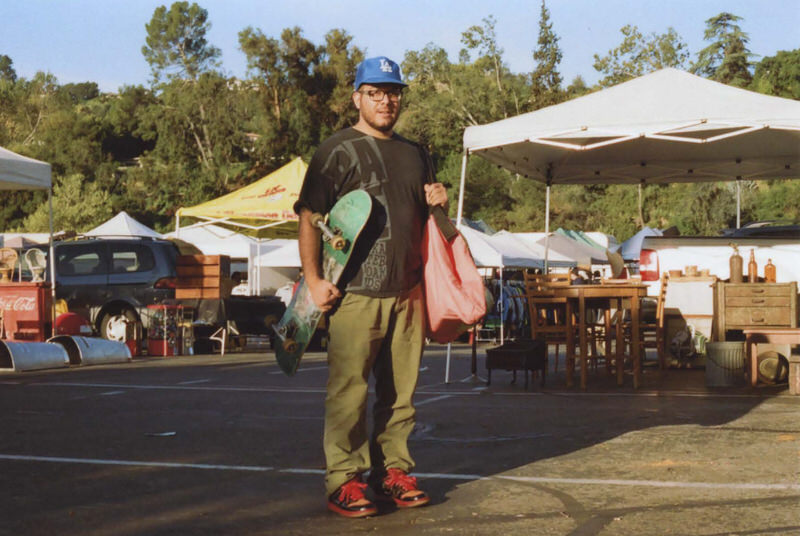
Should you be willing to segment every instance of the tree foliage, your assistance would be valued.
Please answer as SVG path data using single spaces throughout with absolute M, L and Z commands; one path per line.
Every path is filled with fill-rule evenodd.
M 644 36 L 636 26 L 627 25 L 620 29 L 623 36 L 622 43 L 602 57 L 597 54 L 594 55 L 594 68 L 606 76 L 598 83 L 603 87 L 608 87 L 645 74 L 667 67 L 684 68 L 689 58 L 687 47 L 672 27 L 666 33 L 660 34 L 652 33 L 648 36 Z
M 355 71 L 364 54 L 353 36 L 341 29 L 331 29 L 320 44 L 310 41 L 297 26 L 271 36 L 252 26 L 238 32 L 239 48 L 247 60 L 248 72 L 243 80 L 223 74 L 219 50 L 206 39 L 211 22 L 205 9 L 196 4 L 177 2 L 153 10 L 142 51 L 151 68 L 152 84 L 122 87 L 115 93 L 102 93 L 95 82 L 60 84 L 54 76 L 40 71 L 30 78 L 18 77 L 11 58 L 0 54 L 0 146 L 52 164 L 56 227 L 84 231 L 123 209 L 160 231 L 170 229 L 176 209 L 217 197 L 256 180 L 296 156 L 309 157 L 324 138 L 358 119 L 351 101 Z M 409 86 L 404 93 L 398 132 L 430 148 L 439 179 L 450 187 L 451 209 L 455 215 L 463 158 L 463 129 L 531 111 L 664 67 L 686 68 L 690 57 L 685 43 L 673 29 L 644 36 L 633 24 L 622 28 L 621 43 L 594 62 L 603 79 L 592 87 L 579 75 L 566 85 L 559 71 L 562 54 L 545 1 L 538 3 L 538 36 L 529 67 L 524 73 L 512 73 L 505 61 L 495 18 L 490 15 L 461 33 L 462 52 L 453 60 L 436 42 L 406 53 L 401 66 Z M 735 224 L 735 183 L 707 183 L 636 186 L 554 186 L 551 190 L 551 226 L 605 231 L 623 240 L 645 225 L 662 228 L 675 225 L 684 233 L 714 234 Z M 543 230 L 545 223 L 545 186 L 476 158 L 470 158 L 463 209 L 466 218 L 482 219 L 497 229 L 524 231 Z M 701 74 L 730 84 L 747 85 L 752 67 L 739 17 L 724 13 L 707 21 L 706 39 L 713 42 L 698 54 L 693 66 Z M 800 218 L 797 181 L 742 182 L 743 218 L 749 219 Z M 755 64 L 750 89 L 800 100 L 800 49 L 780 52 Z M 0 229 L 47 230 L 47 196 L 42 192 L 4 192 L 0 210 Z
M 696 61 L 692 66 L 692 71 L 696 73 L 716 81 L 740 87 L 746 87 L 752 80 L 750 59 L 753 55 L 746 46 L 750 38 L 737 24 L 742 18 L 727 12 L 723 12 L 707 20 L 704 40 L 711 42 L 708 46 L 700 51 Z

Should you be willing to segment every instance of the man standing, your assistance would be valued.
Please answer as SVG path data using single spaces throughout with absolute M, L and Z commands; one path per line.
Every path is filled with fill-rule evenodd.
M 358 66 L 352 99 L 360 114 L 356 125 L 336 133 L 321 144 L 310 163 L 295 210 L 300 216 L 299 240 L 300 256 L 309 290 L 316 304 L 329 313 L 329 376 L 325 406 L 324 448 L 327 468 L 325 480 L 329 509 L 345 517 L 364 517 L 377 513 L 376 505 L 364 494 L 367 487 L 361 476 L 369 470 L 369 483 L 379 499 L 392 500 L 399 508 L 427 505 L 429 496 L 417 488 L 416 479 L 408 474 L 415 466 L 406 444 L 415 422 L 413 399 L 425 337 L 424 299 L 422 291 L 421 239 L 429 205 L 447 206 L 447 195 L 443 184 L 426 184 L 433 174 L 426 151 L 422 147 L 394 133 L 404 86 L 398 64 L 385 57 L 368 58 Z M 365 191 L 373 197 L 373 212 L 356 248 L 356 264 L 343 278 L 340 288 L 322 278 L 320 233 L 311 223 L 312 212 L 326 214 L 340 197 L 358 188 Z M 375 376 L 376 401 L 373 408 L 374 430 L 368 436 L 366 408 L 370 370 Z

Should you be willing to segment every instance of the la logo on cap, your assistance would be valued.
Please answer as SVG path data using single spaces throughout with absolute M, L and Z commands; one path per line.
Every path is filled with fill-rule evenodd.
M 380 69 L 382 72 L 391 73 L 393 69 L 392 68 L 391 64 L 384 58 L 380 58 Z

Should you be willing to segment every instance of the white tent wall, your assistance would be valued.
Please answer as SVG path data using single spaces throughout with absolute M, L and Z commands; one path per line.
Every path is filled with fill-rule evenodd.
M 297 240 L 289 239 L 274 239 L 254 243 L 250 245 L 248 280 L 248 290 L 251 295 L 272 295 L 279 288 L 287 284 L 296 281 L 301 265 Z

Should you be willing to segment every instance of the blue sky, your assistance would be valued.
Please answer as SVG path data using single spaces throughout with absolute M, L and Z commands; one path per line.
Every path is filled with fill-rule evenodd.
M 497 37 L 506 62 L 513 72 L 527 72 L 533 69 L 531 54 L 537 43 L 540 0 L 413 0 L 399 1 L 303 0 L 289 1 L 265 0 L 200 0 L 196 2 L 208 10 L 212 28 L 207 39 L 222 50 L 223 69 L 232 76 L 246 76 L 246 59 L 238 48 L 238 33 L 248 25 L 276 38 L 284 28 L 299 26 L 306 38 L 320 45 L 327 30 L 341 27 L 354 37 L 354 43 L 372 55 L 386 55 L 400 61 L 407 50 L 419 50 L 430 42 L 445 48 L 453 61 L 457 60 L 461 33 L 490 14 L 495 16 Z M 113 91 L 125 84 L 147 84 L 150 72 L 141 52 L 146 36 L 145 26 L 156 7 L 172 2 L 141 0 L 0 0 L 0 53 L 11 57 L 18 75 L 29 78 L 39 70 L 50 71 L 61 83 L 95 81 L 103 91 Z M 554 30 L 559 37 L 563 58 L 560 69 L 567 83 L 579 74 L 590 84 L 599 78 L 592 66 L 594 53 L 605 54 L 621 42 L 620 28 L 627 24 L 637 25 L 644 34 L 665 32 L 671 25 L 688 45 L 692 57 L 707 44 L 703 39 L 705 20 L 725 10 L 745 19 L 739 24 L 750 37 L 749 49 L 761 57 L 800 47 L 800 0 L 546 0 Z

